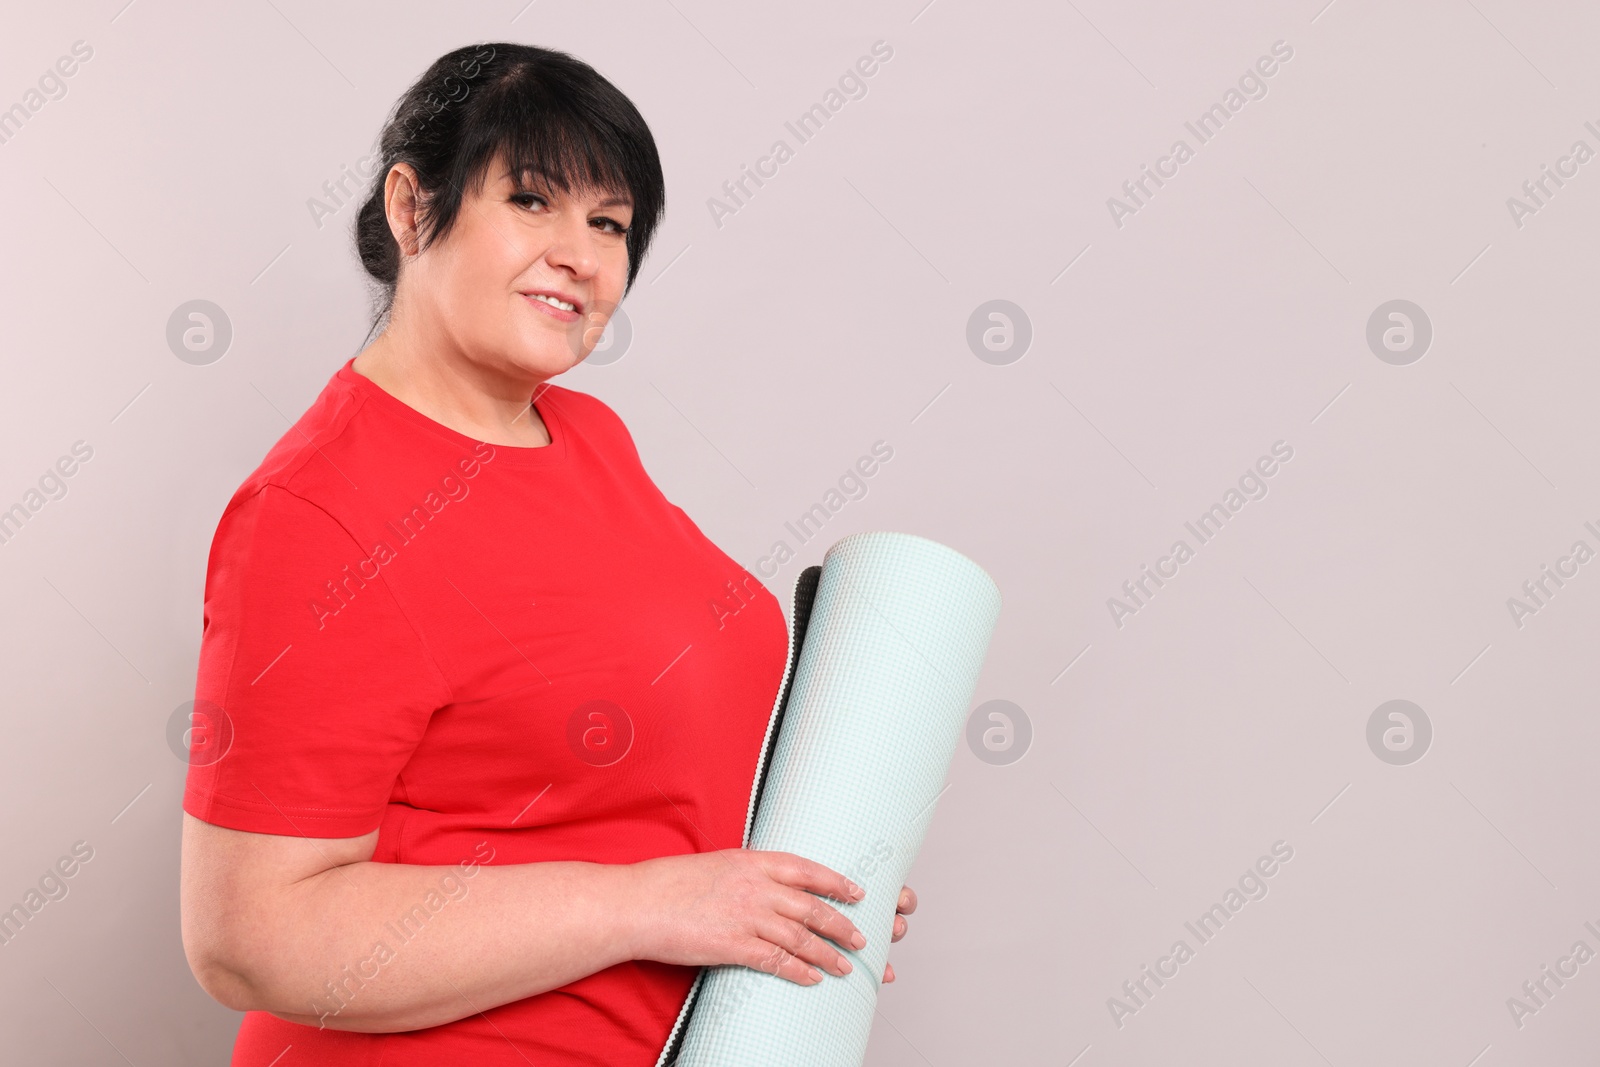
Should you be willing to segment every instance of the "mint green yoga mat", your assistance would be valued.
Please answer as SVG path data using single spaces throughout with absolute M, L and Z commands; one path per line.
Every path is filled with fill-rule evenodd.
M 958 744 L 1002 600 L 996 585 L 981 567 L 952 549 L 919 536 L 869 531 L 844 537 L 828 550 L 820 568 L 808 568 L 797 583 L 787 671 L 769 723 L 767 742 L 753 788 L 744 847 L 796 853 L 840 871 L 868 890 L 858 905 L 829 901 L 861 928 L 869 943 L 860 951 L 844 950 L 854 969 L 843 978 L 827 973 L 819 984 L 805 987 L 739 964 L 703 968 L 689 994 L 657 1067 L 859 1067 L 865 1056 L 900 889 L 919 850 Z

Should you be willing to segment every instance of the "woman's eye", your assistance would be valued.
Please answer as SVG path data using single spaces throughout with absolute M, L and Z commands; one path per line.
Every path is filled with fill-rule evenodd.
M 514 193 L 509 199 L 514 203 L 524 207 L 529 207 L 535 203 L 548 208 L 548 200 L 540 194 L 529 192 Z M 606 233 L 615 235 L 624 236 L 629 232 L 629 228 L 623 226 L 615 220 L 607 217 L 601 217 L 590 221 L 600 225 Z

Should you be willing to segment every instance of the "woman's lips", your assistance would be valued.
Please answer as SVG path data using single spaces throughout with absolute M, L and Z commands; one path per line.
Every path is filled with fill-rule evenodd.
M 524 299 L 536 309 L 564 323 L 570 323 L 578 321 L 581 316 L 575 311 L 567 311 L 527 294 L 519 294 L 524 296 Z

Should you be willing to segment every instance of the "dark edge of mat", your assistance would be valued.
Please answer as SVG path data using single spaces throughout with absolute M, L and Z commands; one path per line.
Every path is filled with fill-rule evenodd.
M 761 800 L 771 768 L 772 759 L 781 730 L 817 591 L 819 586 L 822 569 L 818 564 L 803 569 L 796 581 L 792 610 L 793 641 L 783 692 L 776 706 L 763 758 L 761 779 L 756 788 L 756 812 L 760 809 Z M 666 1067 L 674 1067 L 697 1004 L 689 1010 L 678 1029 L 665 1058 Z
M 785 716 L 821 575 L 822 567 L 814 565 L 804 569 L 797 579 L 792 610 L 794 636 L 792 652 L 783 693 L 778 705 L 762 764 L 761 781 L 757 788 L 756 811 L 760 810 L 761 800 L 772 765 L 772 760 Z

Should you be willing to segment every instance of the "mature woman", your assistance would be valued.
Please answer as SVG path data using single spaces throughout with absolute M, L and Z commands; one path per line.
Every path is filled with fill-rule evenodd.
M 213 998 L 246 1014 L 232 1063 L 289 1067 L 314 1064 L 654 1064 L 700 964 L 741 964 L 805 985 L 846 973 L 861 933 L 823 897 L 852 902 L 862 892 L 839 873 L 797 855 L 740 849 L 757 760 L 783 671 L 788 636 L 777 599 L 710 541 L 648 478 L 626 426 L 601 400 L 548 382 L 584 359 L 638 272 L 665 202 L 654 139 L 632 103 L 588 65 L 560 52 L 499 42 L 446 53 L 402 97 L 381 137 L 382 165 L 356 223 L 360 259 L 378 284 L 377 338 L 341 368 L 225 507 L 209 558 L 196 704 L 208 730 L 193 750 L 184 802 L 182 930 L 193 973 Z

